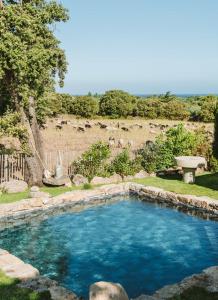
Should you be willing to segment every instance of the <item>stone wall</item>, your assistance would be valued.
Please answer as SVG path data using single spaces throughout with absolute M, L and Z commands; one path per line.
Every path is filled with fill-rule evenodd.
M 109 201 L 117 201 L 113 197 L 122 195 L 125 196 L 131 194 L 137 195 L 141 201 L 146 201 L 157 202 L 165 206 L 175 207 L 186 212 L 200 215 L 207 218 L 218 219 L 218 200 L 212 199 L 208 197 L 199 197 L 192 195 L 184 195 L 166 191 L 162 189 L 128 182 L 127 183 L 115 184 L 103 186 L 92 190 L 79 190 L 70 192 L 51 198 L 37 198 L 27 199 L 14 203 L 0 205 L 0 228 L 3 229 L 7 227 L 28 223 L 35 219 L 40 220 L 47 218 L 51 215 L 62 213 L 68 211 L 78 211 L 94 205 L 101 205 Z M 26 280 L 20 285 L 35 289 L 45 287 L 49 288 L 55 300 L 60 300 L 65 299 L 74 300 L 78 299 L 76 295 L 57 285 L 57 283 L 47 278 L 40 277 L 37 270 L 33 267 L 24 263 L 17 258 L 13 257 L 6 251 L 0 249 L 0 267 L 7 275 Z M 152 300 L 169 299 L 174 296 L 180 294 L 186 289 L 192 286 L 198 286 L 203 287 L 210 292 L 218 292 L 218 267 L 213 267 L 206 270 L 201 275 L 194 275 L 185 279 L 179 284 L 168 286 L 158 291 L 152 296 L 147 296 L 143 295 L 134 300 Z
M 130 193 L 137 194 L 141 200 L 146 201 L 158 202 L 170 206 L 176 207 L 187 212 L 190 212 L 198 214 L 204 217 L 218 218 L 218 200 L 207 197 L 199 197 L 192 195 L 184 195 L 166 191 L 162 189 L 154 187 L 146 186 L 139 184 L 126 182 L 128 183 L 113 184 L 100 187 L 93 190 L 78 190 L 70 192 L 51 198 L 45 198 L 47 197 L 26 199 L 18 202 L 7 204 L 0 204 L 0 225 L 1 229 L 12 226 L 24 224 L 30 222 L 34 219 L 42 220 L 54 214 L 62 213 L 68 211 L 77 211 L 92 205 L 103 204 L 113 197 L 121 195 L 127 195 Z

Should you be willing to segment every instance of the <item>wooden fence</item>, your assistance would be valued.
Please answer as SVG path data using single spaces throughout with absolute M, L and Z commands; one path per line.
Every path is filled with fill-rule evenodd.
M 8 155 L 6 154 L 0 154 L 0 183 L 14 179 L 19 180 L 27 180 L 27 167 L 25 161 L 25 155 L 23 154 Z M 68 151 L 58 151 L 46 152 L 45 155 L 45 166 L 53 175 L 55 171 L 55 167 L 58 162 L 58 158 L 60 154 L 60 156 L 62 161 L 63 171 L 64 175 L 69 175 L 71 171 L 71 167 L 70 166 L 76 155 L 75 151 L 71 151 L 67 150 Z
M 0 154 L 0 183 L 11 180 L 11 179 L 22 180 L 26 180 L 27 172 L 26 173 L 27 170 L 25 160 L 25 155 L 23 154 L 8 155 L 6 154 Z

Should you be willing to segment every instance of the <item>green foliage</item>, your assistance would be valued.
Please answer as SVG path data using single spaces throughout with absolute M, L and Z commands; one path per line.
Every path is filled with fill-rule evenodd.
M 0 118 L 0 137 L 11 137 L 19 139 L 19 140 L 21 143 L 22 152 L 27 154 L 29 153 L 29 149 L 27 145 L 28 136 L 26 128 L 20 123 L 20 117 L 18 113 L 13 113 L 9 111 L 8 111 L 1 117 Z
M 199 113 L 199 121 L 206 122 L 212 122 L 214 121 L 214 117 L 216 110 L 218 98 L 217 96 L 209 95 L 208 96 L 200 97 L 200 101 L 201 109 Z
M 19 282 L 19 280 L 10 278 L 5 276 L 1 271 L 0 273 L 0 299 L 3 300 L 51 300 L 51 296 L 49 291 L 37 292 L 35 292 L 30 289 L 16 287 Z
M 163 116 L 163 105 L 161 101 L 157 98 L 150 98 L 146 99 L 139 99 L 137 102 L 136 106 L 135 115 L 149 119 L 154 119 L 159 118 Z
M 134 107 L 135 107 L 137 98 L 123 91 L 119 90 L 113 90 L 105 93 L 100 99 L 100 113 L 102 116 L 121 117 L 126 117 L 130 115 L 132 115 Z
M 22 139 L 24 139 L 26 136 L 26 129 L 21 125 L 20 121 L 20 117 L 18 113 L 6 112 L 0 119 L 0 136 L 7 136 L 16 137 Z
M 139 159 L 137 158 L 132 160 L 130 157 L 129 151 L 126 149 L 123 150 L 123 151 L 116 156 L 109 166 L 108 169 L 111 174 L 115 174 L 114 173 L 118 174 L 123 177 L 125 176 L 132 175 L 133 175 L 139 171 L 140 171 L 141 167 L 141 163 Z
M 211 172 L 218 173 L 218 159 L 216 158 L 212 155 L 210 158 L 209 163 L 209 168 Z
M 218 111 L 217 109 L 215 115 L 214 130 L 214 137 L 213 150 L 213 154 L 216 159 L 218 159 Z
M 176 128 L 171 128 L 166 132 L 166 136 L 160 135 L 153 144 L 149 144 L 139 151 L 142 158 L 142 165 L 146 171 L 150 173 L 166 169 L 175 165 L 175 157 L 183 155 L 201 155 L 208 158 L 210 154 L 210 147 L 206 147 L 207 138 L 205 134 L 202 130 L 198 130 L 197 132 L 193 133 L 185 129 L 183 124 L 179 124 Z
M 92 117 L 98 114 L 99 110 L 99 105 L 97 100 L 91 96 L 78 96 L 73 99 L 73 100 L 70 108 L 68 112 L 72 114 L 87 118 Z
M 163 112 L 163 116 L 168 119 L 171 120 L 184 120 L 189 118 L 190 114 L 189 112 L 186 104 L 180 101 L 176 100 L 170 100 L 170 101 L 164 104 Z
M 94 144 L 85 152 L 84 152 L 80 158 L 72 163 L 72 166 L 73 174 L 80 174 L 86 177 L 91 181 L 93 177 L 99 173 L 104 169 L 104 165 L 105 161 L 109 158 L 110 154 L 110 149 L 108 145 L 102 142 L 99 142 Z
M 89 190 L 92 189 L 92 185 L 89 183 L 87 183 L 83 185 L 83 189 L 85 190 Z
M 13 109 L 19 111 L 18 107 L 22 107 L 27 108 L 30 97 L 34 97 L 35 102 L 55 85 L 55 80 L 58 76 L 60 86 L 63 86 L 64 75 L 66 71 L 67 65 L 64 52 L 59 46 L 59 42 L 56 38 L 53 33 L 55 23 L 68 20 L 68 14 L 66 10 L 63 6 L 55 1 L 37 0 L 23 0 L 21 5 L 12 0 L 4 1 L 4 8 L 0 10 L 0 98 L 4 107 L 8 105 Z M 40 102 L 41 111 L 44 103 Z

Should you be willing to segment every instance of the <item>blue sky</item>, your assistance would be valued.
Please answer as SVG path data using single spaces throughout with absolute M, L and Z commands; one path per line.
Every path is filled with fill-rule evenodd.
M 122 89 L 137 94 L 160 93 L 171 91 L 175 93 L 218 93 L 218 0 L 62 0 L 61 3 L 70 10 L 70 22 L 56 25 L 56 35 L 61 41 L 61 45 L 66 51 L 67 59 L 69 63 L 68 73 L 66 77 L 65 86 L 61 91 L 75 94 L 84 94 L 90 91 L 100 93 L 110 89 Z

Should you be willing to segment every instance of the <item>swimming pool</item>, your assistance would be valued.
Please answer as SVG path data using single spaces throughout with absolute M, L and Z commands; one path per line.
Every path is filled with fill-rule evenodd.
M 0 231 L 0 248 L 3 248 L 39 269 L 40 273 L 58 281 L 62 285 L 82 296 L 87 297 L 89 286 L 96 281 L 110 281 L 122 284 L 130 297 L 135 297 L 141 294 L 150 294 L 167 284 L 171 284 L 179 281 L 185 277 L 194 273 L 198 273 L 209 266 L 218 265 L 218 222 L 206 220 L 189 215 L 170 208 L 163 207 L 157 204 L 139 201 L 137 197 L 121 197 L 117 201 L 103 205 L 89 208 L 76 213 L 67 213 L 51 217 L 43 222 L 7 229 Z

